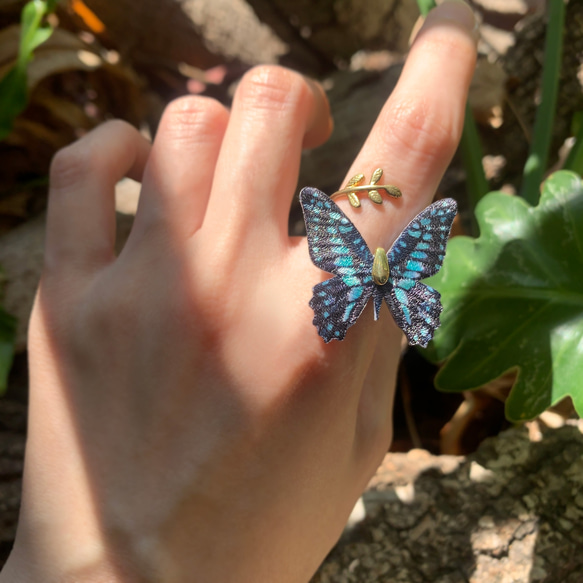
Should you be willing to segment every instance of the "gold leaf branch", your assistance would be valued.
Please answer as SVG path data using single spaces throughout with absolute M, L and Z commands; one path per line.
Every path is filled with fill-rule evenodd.
M 382 168 L 377 168 L 373 173 L 369 184 L 361 186 L 361 182 L 365 179 L 364 174 L 358 173 L 350 179 L 344 188 L 332 194 L 330 197 L 333 198 L 346 194 L 351 205 L 355 208 L 361 207 L 361 203 L 356 193 L 360 191 L 367 191 L 369 198 L 375 203 L 380 205 L 383 201 L 379 190 L 384 190 L 390 197 L 398 198 L 402 196 L 400 189 L 393 185 L 377 185 L 383 174 Z

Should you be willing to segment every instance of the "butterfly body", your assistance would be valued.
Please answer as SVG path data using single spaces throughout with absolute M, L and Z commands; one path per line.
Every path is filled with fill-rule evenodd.
M 376 283 L 379 279 L 373 276 L 375 258 L 361 235 L 353 224 L 327 195 L 316 189 L 307 187 L 299 195 L 306 223 L 310 256 L 315 266 L 336 276 L 315 285 L 310 305 L 314 311 L 314 323 L 325 342 L 343 339 L 349 327 L 354 324 L 372 297 L 374 308 L 374 319 L 378 319 L 381 306 L 384 300 L 397 324 L 405 333 L 410 344 L 427 346 L 439 324 L 439 316 L 442 309 L 439 292 L 419 280 L 436 273 L 441 266 L 449 233 L 457 208 L 455 201 L 447 199 L 434 203 L 414 218 L 398 237 L 386 254 L 388 265 L 388 279 L 385 284 Z

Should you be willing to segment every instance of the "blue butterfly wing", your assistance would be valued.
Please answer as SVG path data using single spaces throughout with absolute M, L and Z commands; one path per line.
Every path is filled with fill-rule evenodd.
M 352 223 L 341 210 L 327 195 L 315 188 L 308 187 L 301 190 L 300 201 L 305 219 L 310 256 L 313 263 L 319 268 L 336 276 L 315 286 L 310 304 L 315 314 L 314 323 L 321 337 L 327 342 L 333 339 L 343 339 L 348 328 L 354 324 L 371 296 L 375 285 L 372 279 L 372 270 L 373 258 L 364 239 Z
M 389 285 L 383 286 L 384 297 L 396 322 L 405 333 L 410 344 L 426 347 L 440 323 L 439 316 L 442 310 L 439 292 L 418 280 L 434 275 L 438 272 L 442 264 L 448 239 L 453 221 L 457 211 L 457 203 L 452 199 L 444 199 L 432 204 L 416 216 L 407 226 L 393 244 L 387 254 L 390 272 Z
M 300 192 L 300 200 L 305 220 L 310 256 L 314 265 L 327 272 L 342 276 L 356 274 L 358 270 L 372 272 L 373 257 L 365 241 L 356 228 L 337 205 L 324 193 L 315 188 L 307 187 Z
M 413 286 L 407 290 L 395 285 L 386 292 L 384 297 L 397 324 L 404 332 L 410 345 L 419 345 L 425 348 L 433 337 L 435 331 L 440 325 L 439 317 L 442 310 L 439 291 L 421 282 L 414 282 Z
M 347 286 L 340 277 L 334 277 L 314 286 L 312 298 L 310 304 L 314 312 L 313 324 L 317 327 L 319 335 L 323 338 L 326 343 L 334 339 L 341 340 L 345 337 L 348 328 L 354 324 L 362 312 L 373 292 L 373 285 L 363 286 Z
M 443 199 L 432 204 L 416 216 L 405 228 L 390 248 L 387 254 L 390 270 L 390 276 L 393 281 L 404 279 L 416 281 L 433 275 L 438 272 L 442 264 L 448 239 L 453 221 L 457 212 L 457 203 L 452 199 Z

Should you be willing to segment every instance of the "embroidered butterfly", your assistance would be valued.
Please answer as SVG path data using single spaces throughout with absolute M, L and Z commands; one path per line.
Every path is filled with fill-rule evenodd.
M 360 233 L 330 197 L 315 188 L 302 188 L 300 199 L 306 225 L 310 257 L 315 266 L 336 276 L 314 286 L 310 304 L 315 314 L 313 322 L 325 342 L 343 339 L 349 327 L 355 323 L 372 296 L 374 303 L 374 317 L 376 321 L 384 298 L 395 321 L 405 334 L 410 344 L 426 347 L 440 323 L 439 318 L 442 309 L 439 292 L 419 280 L 435 274 L 441 267 L 452 223 L 457 211 L 457 203 L 452 199 L 445 199 L 434 203 L 417 215 L 400 234 L 386 254 L 388 262 L 388 277 L 380 280 L 372 275 L 377 266 L 377 256 L 385 251 L 379 248 L 374 257 Z

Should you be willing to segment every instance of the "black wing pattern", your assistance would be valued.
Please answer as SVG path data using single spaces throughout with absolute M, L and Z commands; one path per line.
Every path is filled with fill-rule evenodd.
M 372 268 L 373 258 L 366 243 L 357 229 L 334 202 L 325 194 L 316 188 L 303 188 L 300 194 L 300 200 L 305 219 L 310 256 L 315 266 L 337 276 L 315 286 L 313 297 L 310 304 L 315 314 L 314 323 L 321 337 L 327 342 L 333 339 L 343 339 L 348 328 L 354 324 L 371 296 L 375 284 L 372 279 Z
M 445 254 L 446 245 L 457 209 L 457 203 L 452 199 L 444 199 L 432 204 L 416 216 L 405 228 L 391 247 L 387 254 L 390 270 L 390 286 L 383 290 L 385 299 L 396 322 L 405 333 L 410 344 L 426 347 L 433 336 L 436 328 L 440 326 L 439 317 L 442 310 L 439 292 L 419 281 L 438 272 L 441 267 Z

